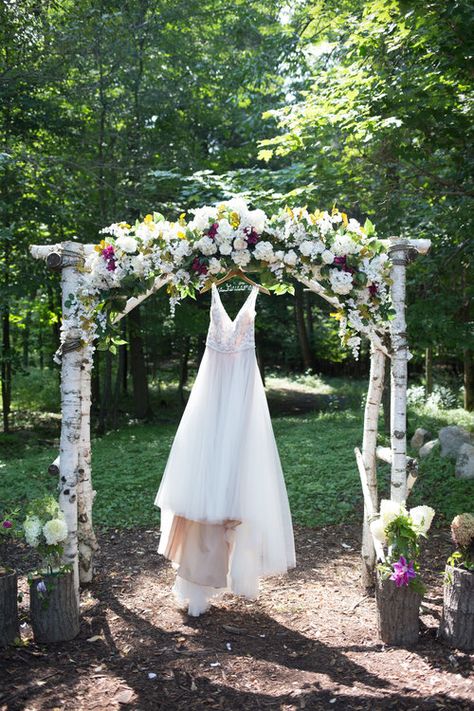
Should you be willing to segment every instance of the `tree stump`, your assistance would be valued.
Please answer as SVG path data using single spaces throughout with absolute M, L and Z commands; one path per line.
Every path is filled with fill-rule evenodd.
M 17 588 L 17 573 L 13 571 L 0 574 L 0 647 L 5 647 L 13 642 L 15 639 L 20 637 L 19 627 L 17 597 L 18 593 Z
M 445 572 L 444 596 L 442 616 L 438 636 L 452 646 L 464 651 L 474 651 L 474 572 L 459 568 L 446 565 Z
M 421 595 L 408 586 L 396 587 L 395 583 L 389 579 L 383 580 L 377 574 L 376 594 L 378 625 L 379 636 L 385 644 L 396 646 L 410 646 L 417 643 L 419 635 L 419 610 L 421 602 Z
M 79 632 L 80 625 L 79 618 L 79 611 L 74 584 L 74 577 L 72 572 L 60 574 L 54 573 L 35 577 L 30 585 L 30 610 L 31 620 L 35 641 L 39 643 L 46 643 L 67 641 L 76 637 Z M 46 592 L 40 592 L 37 585 L 42 582 L 46 585 Z

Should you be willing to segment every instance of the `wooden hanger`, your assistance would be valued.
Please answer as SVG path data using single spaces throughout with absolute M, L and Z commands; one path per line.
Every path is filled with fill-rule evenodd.
M 233 278 L 237 278 L 241 279 L 251 285 L 258 288 L 259 291 L 268 295 L 270 295 L 270 291 L 268 289 L 252 280 L 244 273 L 242 269 L 238 268 L 233 268 L 223 277 L 213 282 L 212 281 L 208 281 L 205 286 L 201 289 L 200 294 L 204 293 L 212 288 L 213 283 L 218 286 Z

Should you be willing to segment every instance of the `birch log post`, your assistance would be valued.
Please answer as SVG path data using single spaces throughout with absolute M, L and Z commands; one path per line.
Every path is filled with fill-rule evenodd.
M 366 480 L 370 497 L 374 511 L 378 511 L 378 502 L 376 456 L 378 425 L 378 417 L 383 391 L 385 363 L 385 357 L 384 353 L 372 345 L 371 354 L 369 384 L 365 408 L 363 432 L 362 457 L 366 475 Z M 375 551 L 369 525 L 369 513 L 364 503 L 364 514 L 361 555 L 362 562 L 361 575 L 362 586 L 367 590 L 373 589 L 374 581 Z
M 74 590 L 79 603 L 79 594 L 77 491 L 79 476 L 79 454 L 81 438 L 81 367 L 84 356 L 84 349 L 75 347 L 80 341 L 80 331 L 72 327 L 68 332 L 68 338 L 62 349 L 61 378 L 61 412 L 62 418 L 60 444 L 59 503 L 64 514 L 68 529 L 68 537 L 64 546 L 63 562 L 72 565 Z M 61 268 L 62 309 L 63 322 L 68 319 L 71 311 L 69 295 L 77 292 L 81 274 L 76 267 L 83 262 L 84 245 L 73 242 L 65 242 L 54 247 L 32 246 L 30 251 L 34 257 L 45 259 L 48 263 L 48 258 L 53 251 L 60 259 L 49 260 L 50 265 L 53 261 L 55 268 Z
M 98 548 L 97 541 L 93 527 L 92 508 L 96 492 L 93 490 L 91 470 L 90 414 L 91 400 L 91 384 L 92 358 L 90 354 L 85 354 L 81 367 L 81 419 L 79 461 L 78 502 L 78 541 L 79 563 L 79 575 L 81 584 L 91 582 L 93 574 L 93 557 Z
M 392 452 L 391 475 L 391 500 L 398 502 L 406 501 L 407 474 L 406 469 L 406 400 L 407 378 L 407 360 L 408 356 L 405 313 L 407 252 L 409 248 L 407 242 L 398 238 L 391 238 L 390 254 L 392 263 L 391 276 L 392 281 L 391 294 L 395 315 L 391 323 L 391 411 L 390 415 L 391 425 L 391 448 Z

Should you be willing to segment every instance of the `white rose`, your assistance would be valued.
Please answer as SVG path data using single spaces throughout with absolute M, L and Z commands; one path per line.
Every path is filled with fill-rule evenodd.
M 264 231 L 267 217 L 264 211 L 260 209 L 257 209 L 249 212 L 249 217 L 251 225 L 253 226 L 258 233 L 262 233 Z
M 338 212 L 337 212 L 333 215 L 332 216 L 332 222 L 338 224 L 336 223 L 340 223 L 342 221 L 342 217 L 340 213 Z
M 196 242 L 195 246 L 206 256 L 210 255 L 215 254 L 217 250 L 217 246 L 215 245 L 214 240 L 207 236 L 200 238 L 200 240 Z
M 40 519 L 36 516 L 26 517 L 23 526 L 25 534 L 25 538 L 28 544 L 33 547 L 37 547 L 39 543 L 39 538 L 41 534 L 42 528 Z
M 241 216 L 248 216 L 248 207 L 246 202 L 243 198 L 239 197 L 235 197 L 225 203 L 225 204 L 231 211 L 235 211 Z
M 133 253 L 137 251 L 137 241 L 132 237 L 124 235 L 117 238 L 116 243 L 119 248 L 128 253 Z
M 325 249 L 322 253 L 322 261 L 326 264 L 332 264 L 334 260 L 334 254 L 330 251 Z
M 232 226 L 225 217 L 219 221 L 218 233 L 217 231 L 216 239 L 217 241 L 224 240 L 231 238 L 234 234 L 234 230 Z
M 312 256 L 314 247 L 313 242 L 308 240 L 304 240 L 299 246 L 299 248 L 302 255 L 308 257 Z
M 220 243 L 219 249 L 221 254 L 222 255 L 226 256 L 231 254 L 232 250 L 232 246 L 231 242 L 227 241 Z
M 47 545 L 55 545 L 65 540 L 68 534 L 67 524 L 63 518 L 57 518 L 49 520 L 43 527 L 43 532 Z
M 289 250 L 289 251 L 284 257 L 284 261 L 287 265 L 292 267 L 296 265 L 297 261 L 297 255 L 294 250 Z
M 394 520 L 400 515 L 405 512 L 402 505 L 392 500 L 382 499 L 380 503 L 380 518 L 383 523 L 384 529 Z
M 234 240 L 233 245 L 234 249 L 237 250 L 243 250 L 247 248 L 247 243 L 243 238 L 239 237 Z
M 409 514 L 411 518 L 413 523 L 422 533 L 426 533 L 429 529 L 431 525 L 433 518 L 435 514 L 435 510 L 429 506 L 421 505 L 410 509 Z
M 275 260 L 279 261 L 283 261 L 285 255 L 284 251 L 280 250 L 279 250 L 275 252 L 274 257 L 275 255 Z
M 131 263 L 134 272 L 139 276 L 143 276 L 145 269 L 145 261 L 143 256 L 144 255 L 140 254 L 132 258 Z
M 232 259 L 237 265 L 242 267 L 247 265 L 251 259 L 251 255 L 249 251 L 244 249 L 245 250 L 232 251 Z
M 222 272 L 222 266 L 220 260 L 219 260 L 215 258 L 211 258 L 209 262 L 209 273 L 214 274 L 218 274 L 221 270 Z
M 383 522 L 381 518 L 374 520 L 370 525 L 370 529 L 374 538 L 379 541 L 383 544 L 386 544 L 387 540 L 385 534 L 385 527 Z

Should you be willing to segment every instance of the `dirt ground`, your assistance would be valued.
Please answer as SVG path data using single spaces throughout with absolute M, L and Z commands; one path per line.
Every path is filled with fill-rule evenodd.
M 260 597 L 254 603 L 227 595 L 200 618 L 190 618 L 176 607 L 170 592 L 173 574 L 168 564 L 156 553 L 159 532 L 152 530 L 103 532 L 94 583 L 82 595 L 82 625 L 77 640 L 45 648 L 33 643 L 26 615 L 27 596 L 22 607 L 24 645 L 0 653 L 0 710 L 7 711 L 48 709 L 93 710 L 134 710 L 217 709 L 232 710 L 279 709 L 283 711 L 323 709 L 370 711 L 416 709 L 452 709 L 458 711 L 474 708 L 473 658 L 441 645 L 435 638 L 442 600 L 442 579 L 439 573 L 450 547 L 448 538 L 435 532 L 427 546 L 425 568 L 429 590 L 422 607 L 422 632 L 419 644 L 412 649 L 384 647 L 377 639 L 374 598 L 364 596 L 358 585 L 359 527 L 345 525 L 316 530 L 299 528 L 296 532 L 298 565 L 288 576 L 264 580 Z

